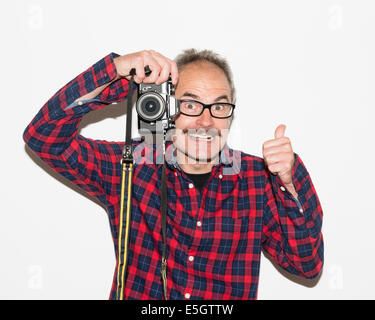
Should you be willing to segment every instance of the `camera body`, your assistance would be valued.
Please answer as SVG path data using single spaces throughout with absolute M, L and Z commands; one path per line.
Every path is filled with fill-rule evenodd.
M 179 105 L 177 100 L 174 96 L 175 89 L 170 78 L 169 80 L 159 85 L 154 84 L 140 83 L 138 87 L 138 96 L 136 104 L 136 109 L 138 116 L 138 129 L 141 135 L 149 133 L 164 133 L 169 129 L 175 127 L 174 118 L 179 112 Z

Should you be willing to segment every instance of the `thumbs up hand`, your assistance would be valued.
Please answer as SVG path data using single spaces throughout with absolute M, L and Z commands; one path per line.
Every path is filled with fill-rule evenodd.
M 292 149 L 291 143 L 288 137 L 285 137 L 285 131 L 286 127 L 283 123 L 276 128 L 274 135 L 274 139 L 267 141 L 263 144 L 263 157 L 266 165 L 269 171 L 273 174 L 279 176 L 282 182 L 291 194 L 297 199 L 297 194 L 293 185 L 292 178 L 292 170 L 294 163 L 294 153 Z

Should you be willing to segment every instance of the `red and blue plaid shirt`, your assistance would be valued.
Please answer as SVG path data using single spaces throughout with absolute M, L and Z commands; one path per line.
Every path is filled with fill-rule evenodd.
M 315 278 L 323 266 L 322 208 L 310 177 L 299 156 L 295 153 L 295 163 L 293 169 L 293 183 L 298 194 L 298 200 L 294 198 L 282 184 L 280 178 L 269 173 L 262 158 L 224 147 L 220 163 L 213 166 L 211 174 L 201 194 L 194 186 L 191 180 L 181 169 L 173 156 L 173 145 L 169 142 L 167 149 L 167 176 L 168 198 L 167 221 L 167 271 L 168 299 L 257 299 L 257 294 L 261 249 L 268 253 L 276 263 L 289 272 L 305 278 Z M 23 136 L 25 142 L 36 154 L 54 170 L 103 203 L 109 216 L 116 257 L 117 252 L 120 205 L 121 169 L 120 163 L 124 142 L 111 142 L 86 138 L 77 132 L 83 116 L 87 113 L 125 99 L 128 91 L 128 81 L 123 78 L 112 83 L 94 99 L 78 102 L 73 101 L 115 78 L 116 70 L 113 59 L 119 55 L 112 53 L 93 65 L 62 88 L 44 105 L 24 131 Z M 124 295 L 124 299 L 163 299 L 163 290 L 160 270 L 162 248 L 160 203 L 162 163 L 156 159 L 162 154 L 160 148 L 134 139 L 135 157 L 136 163 L 133 176 L 132 205 L 128 268 Z M 117 278 L 115 271 L 110 299 L 115 299 Z

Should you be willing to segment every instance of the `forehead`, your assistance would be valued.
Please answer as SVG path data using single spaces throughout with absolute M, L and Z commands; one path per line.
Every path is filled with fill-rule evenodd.
M 183 96 L 187 92 L 191 93 L 202 99 L 215 99 L 219 96 L 226 95 L 230 98 L 231 90 L 229 82 L 224 72 L 219 67 L 212 63 L 205 61 L 200 61 L 198 62 L 194 62 L 184 66 L 179 72 L 179 80 L 176 89 L 176 97 L 179 98 Z

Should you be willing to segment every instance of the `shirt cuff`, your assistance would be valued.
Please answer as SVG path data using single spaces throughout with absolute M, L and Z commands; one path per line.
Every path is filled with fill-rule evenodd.
M 115 53 L 110 53 L 110 54 L 106 56 L 93 65 L 93 70 L 92 72 L 93 76 L 93 80 L 95 84 L 96 88 L 101 86 L 111 81 L 117 76 L 117 72 L 116 67 L 114 63 L 114 58 L 119 57 L 119 55 Z
M 308 182 L 309 175 L 302 161 L 298 155 L 295 152 L 294 155 L 295 161 L 292 170 L 292 180 L 295 190 L 298 195 L 298 200 L 291 194 L 283 183 L 278 175 L 271 175 L 271 180 L 273 191 L 277 199 L 282 203 L 285 208 L 291 209 L 290 211 L 295 213 L 295 218 L 298 218 L 298 216 L 303 214 L 308 208 L 308 204 L 305 200 L 306 189 L 305 182 Z
M 84 105 L 82 104 L 86 104 L 94 102 L 101 102 L 101 100 L 97 98 L 93 98 L 93 99 L 82 100 L 76 101 L 72 103 L 63 110 L 65 111 L 74 107 Z
M 74 100 L 66 107 L 65 106 L 64 111 L 75 107 L 94 102 L 99 103 L 106 103 L 108 104 L 119 101 L 126 97 L 127 91 L 127 84 L 128 82 L 124 77 L 112 83 L 94 98 L 85 100 L 75 101 L 77 99 L 105 84 L 112 81 L 117 75 L 116 67 L 113 59 L 120 56 L 115 53 L 111 53 L 97 62 L 85 72 L 78 77 L 77 76 L 77 81 L 80 85 L 73 84 L 66 89 L 71 93 L 67 96 L 73 97 Z

